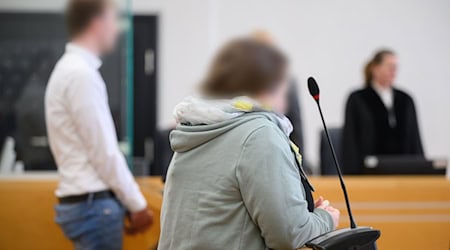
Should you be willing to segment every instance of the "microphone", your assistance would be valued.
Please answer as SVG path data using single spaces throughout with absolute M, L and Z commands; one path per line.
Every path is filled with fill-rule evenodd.
M 318 107 L 322 122 L 328 143 L 331 150 L 334 162 L 339 178 L 342 191 L 343 191 L 346 205 L 350 222 L 350 227 L 355 228 L 357 227 L 353 217 L 350 204 L 346 187 L 338 160 L 327 128 L 321 108 L 320 101 L 319 103 L 320 97 L 320 91 L 317 83 L 313 77 L 308 77 L 308 88 L 311 95 L 316 102 Z
M 315 250 L 338 250 L 347 249 L 370 250 L 377 250 L 376 240 L 380 237 L 381 233 L 380 231 L 369 227 L 357 227 L 353 217 L 351 209 L 347 191 L 341 170 L 336 155 L 324 118 L 320 103 L 320 91 L 318 85 L 313 77 L 308 77 L 308 88 L 311 95 L 315 101 L 318 107 L 324 129 L 329 146 L 331 150 L 336 169 L 339 177 L 340 183 L 344 196 L 350 223 L 350 228 L 339 229 L 334 231 L 323 234 L 311 240 L 304 245 Z

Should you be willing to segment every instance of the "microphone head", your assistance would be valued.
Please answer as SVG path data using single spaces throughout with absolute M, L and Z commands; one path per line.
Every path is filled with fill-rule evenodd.
M 316 101 L 319 101 L 320 95 L 320 91 L 317 83 L 313 77 L 309 77 L 308 80 L 308 88 L 311 95 Z

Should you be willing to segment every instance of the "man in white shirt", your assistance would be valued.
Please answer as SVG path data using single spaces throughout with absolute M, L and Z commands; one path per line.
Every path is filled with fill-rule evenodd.
M 47 87 L 45 99 L 46 122 L 51 149 L 57 164 L 60 180 L 56 193 L 60 203 L 56 206 L 56 221 L 61 227 L 67 237 L 73 241 L 76 249 L 122 249 L 125 209 L 129 211 L 130 226 L 128 232 L 137 233 L 145 230 L 152 224 L 152 216 L 147 209 L 147 204 L 134 179 L 118 146 L 115 129 L 108 104 L 106 86 L 98 70 L 101 65 L 100 55 L 107 53 L 113 49 L 118 36 L 117 19 L 117 11 L 111 0 L 70 0 L 67 10 L 67 26 L 71 42 L 67 44 L 65 53 L 55 66 Z

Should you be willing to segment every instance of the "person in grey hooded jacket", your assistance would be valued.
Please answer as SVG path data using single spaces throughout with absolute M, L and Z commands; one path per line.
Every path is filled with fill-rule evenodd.
M 301 157 L 296 146 L 289 139 L 289 135 L 292 131 L 292 126 L 288 119 L 280 113 L 285 109 L 285 98 L 288 87 L 287 80 L 287 61 L 282 53 L 272 47 L 250 39 L 236 39 L 224 47 L 217 56 L 203 84 L 201 97 L 188 97 L 176 106 L 174 113 L 178 123 L 177 127 L 170 135 L 171 146 L 175 153 L 170 164 L 165 186 L 161 217 L 161 232 L 158 250 L 248 249 L 252 250 L 267 249 L 296 249 L 302 247 L 307 241 L 336 228 L 339 218 L 339 211 L 321 198 L 314 204 L 311 194 L 312 187 L 301 165 Z

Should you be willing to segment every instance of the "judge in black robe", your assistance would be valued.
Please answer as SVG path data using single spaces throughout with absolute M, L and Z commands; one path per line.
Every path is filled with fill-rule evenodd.
M 364 173 L 364 158 L 369 155 L 408 155 L 423 156 L 423 150 L 418 125 L 416 111 L 413 99 L 406 93 L 391 86 L 389 90 L 391 91 L 392 104 L 389 108 L 382 99 L 378 86 L 372 83 L 374 79 L 369 77 L 365 88 L 352 93 L 348 99 L 346 107 L 342 151 L 343 171 L 347 174 L 360 174 Z

